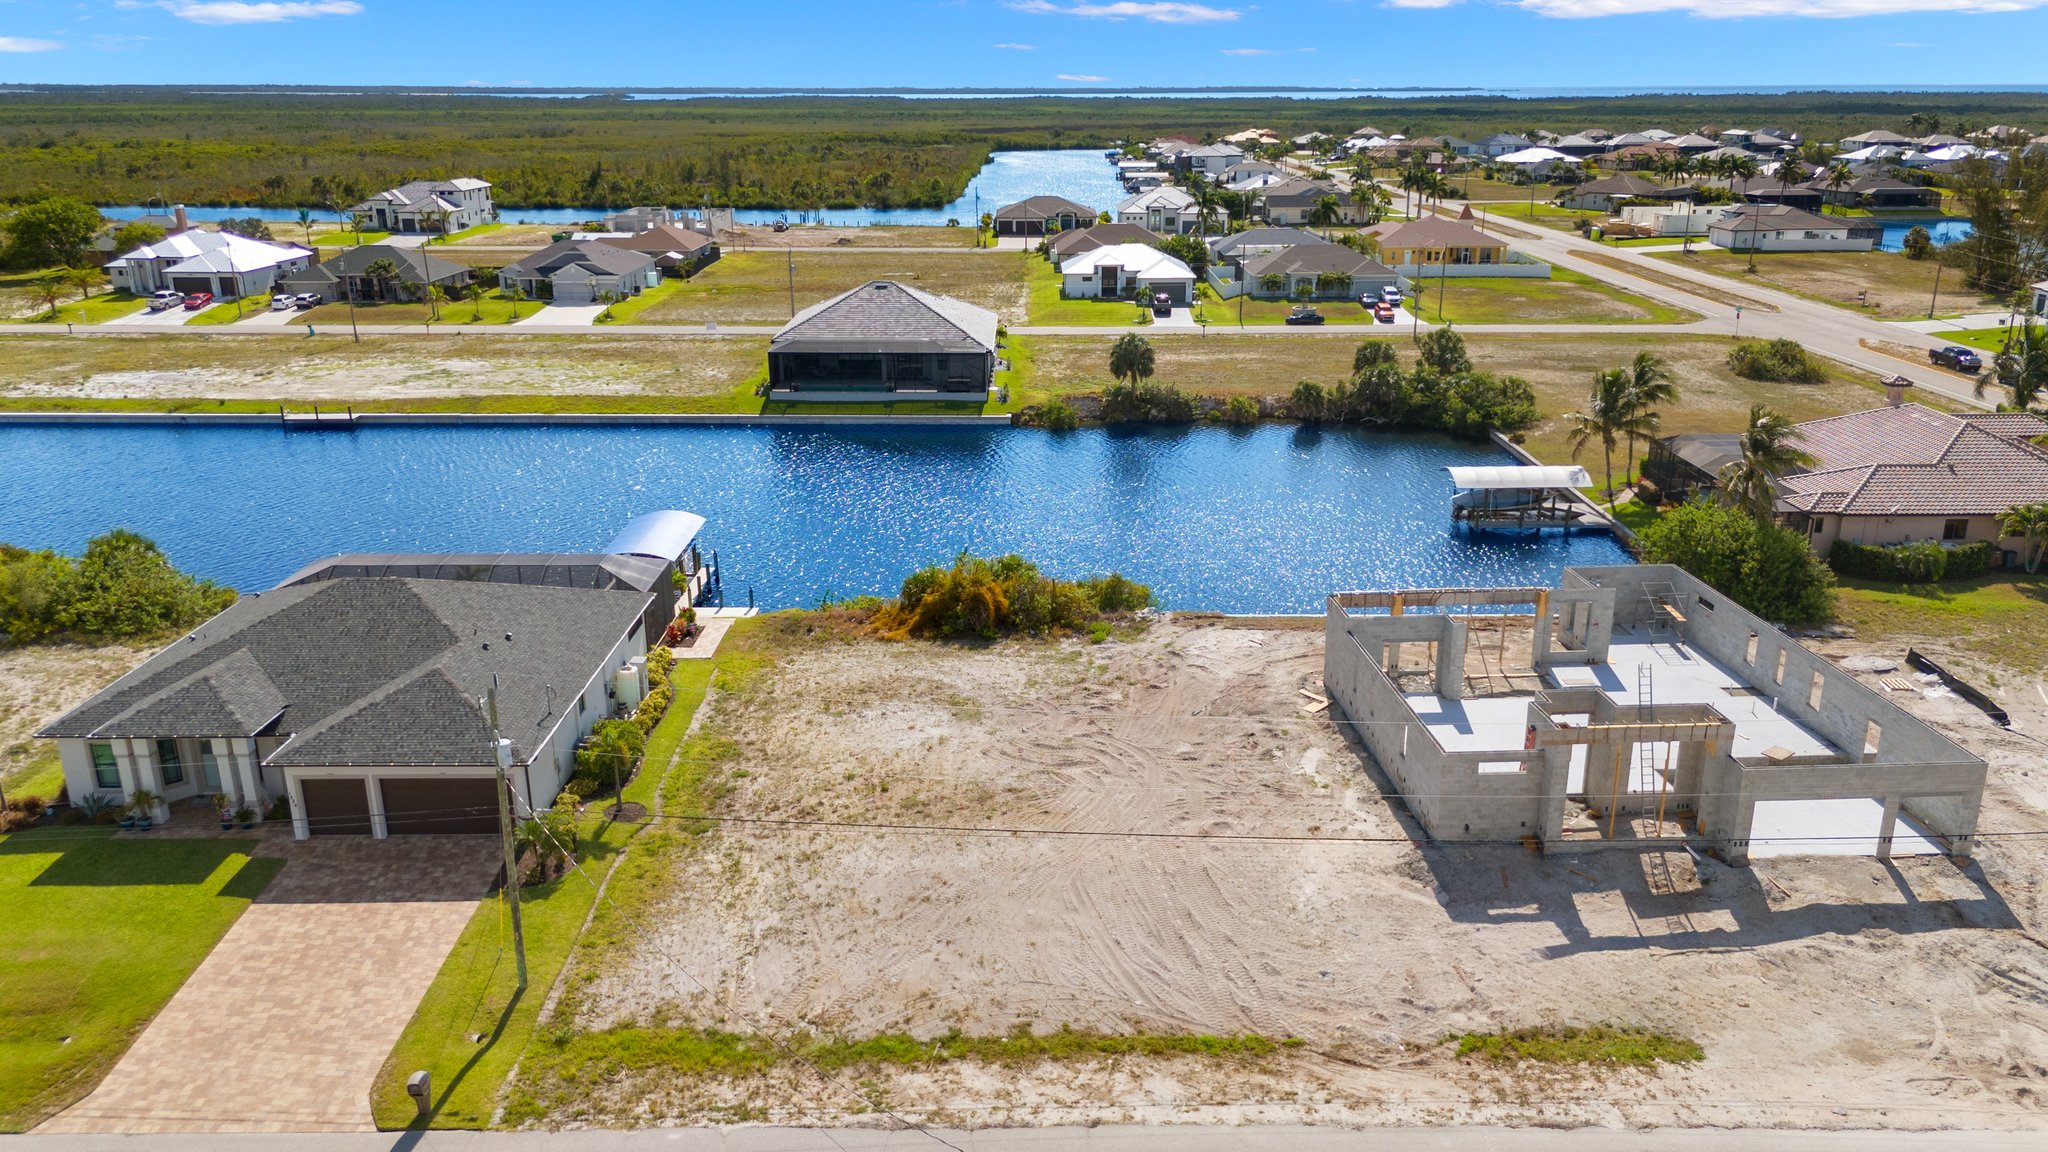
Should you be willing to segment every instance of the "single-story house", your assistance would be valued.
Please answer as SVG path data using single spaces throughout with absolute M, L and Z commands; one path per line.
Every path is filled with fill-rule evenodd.
M 2017 505 L 2048 500 L 2048 453 L 2030 441 L 2048 433 L 2048 421 L 2030 413 L 1944 412 L 1901 401 L 1890 406 L 1798 424 L 1793 443 L 1814 457 L 1813 467 L 1780 478 L 1776 505 L 1779 521 L 1804 533 L 1816 551 L 1824 555 L 1838 539 L 1877 547 L 1920 541 L 1956 544 L 1984 541 L 2015 551 L 2019 543 L 2003 536 L 2000 514 Z M 1740 457 L 1735 434 L 1685 434 L 1654 441 L 1643 470 L 1672 497 L 1713 489 L 1723 467 Z
M 1108 245 L 1132 243 L 1157 245 L 1161 237 L 1135 224 L 1111 222 L 1098 224 L 1052 236 L 1045 243 L 1050 261 L 1056 265 L 1072 257 Z
M 1248 160 L 1232 166 L 1221 174 L 1222 181 L 1226 184 L 1234 183 L 1252 176 L 1270 174 L 1285 175 L 1279 166 L 1270 162 Z
M 1533 142 L 1524 137 L 1509 133 L 1494 133 L 1476 142 L 1478 154 L 1494 159 L 1531 148 L 1535 146 Z
M 596 304 L 605 293 L 631 297 L 659 284 L 663 273 L 654 256 L 614 246 L 600 240 L 566 240 L 556 242 L 501 270 L 499 280 L 502 288 L 518 287 L 527 297 L 567 305 Z
M 1119 204 L 1113 215 L 1114 221 L 1141 226 L 1158 235 L 1193 233 L 1202 230 L 1203 216 L 1193 196 L 1178 187 L 1163 186 L 1134 195 Z M 1211 207 L 1206 221 L 1208 230 L 1221 231 L 1227 227 L 1227 214 L 1221 206 Z
M 986 397 L 996 370 L 998 317 L 994 311 L 890 281 L 872 281 L 802 310 L 772 338 L 768 356 L 770 390 L 791 399 L 856 399 L 880 393 L 944 393 L 949 398 Z
M 1559 195 L 1558 201 L 1563 207 L 1611 212 L 1623 201 L 1637 199 L 1663 201 L 1692 200 L 1698 195 L 1696 189 L 1686 186 L 1674 187 L 1659 184 L 1639 176 L 1623 173 L 1604 177 L 1579 185 Z
M 1726 188 L 1733 196 L 1752 204 L 1783 205 L 1816 212 L 1823 206 L 1823 198 L 1818 190 L 1800 182 L 1784 184 L 1775 177 L 1758 176 L 1754 178 L 1712 179 L 1699 182 L 1702 186 Z
M 233 233 L 192 229 L 136 249 L 110 261 L 104 267 L 113 289 L 143 295 L 167 289 L 189 294 L 207 292 L 222 300 L 271 294 L 276 281 L 311 266 L 316 254 L 305 248 L 250 239 Z
M 1232 166 L 1242 163 L 1247 159 L 1247 151 L 1232 144 L 1218 143 L 1192 148 L 1180 154 L 1178 161 L 1181 170 L 1198 173 L 1206 177 L 1219 177 Z
M 573 770 L 576 747 L 598 721 L 629 711 L 646 692 L 645 653 L 678 610 L 674 577 L 703 519 L 685 512 L 664 512 L 634 520 L 604 553 L 584 555 L 344 555 L 314 563 L 267 592 L 246 596 L 36 734 L 55 741 L 69 796 L 126 802 L 141 788 L 167 803 L 216 795 L 260 812 L 282 797 L 288 804 L 295 836 L 498 833 L 497 771 L 504 764 L 518 813 L 548 807 Z M 495 733 L 483 699 L 494 687 L 498 714 Z
M 450 233 L 493 221 L 496 216 L 488 181 L 467 177 L 448 180 L 418 180 L 381 192 L 354 206 L 351 211 L 366 214 L 374 230 L 405 233 Z
M 1606 168 L 1618 170 L 1637 170 L 1654 169 L 1663 164 L 1666 160 L 1679 154 L 1676 149 L 1667 143 L 1652 142 L 1618 148 L 1597 158 L 1599 163 Z
M 276 286 L 279 291 L 295 294 L 314 293 L 329 303 L 345 300 L 361 302 L 414 300 L 429 285 L 439 285 L 451 300 L 461 296 L 473 280 L 473 268 L 428 254 L 419 249 L 376 244 L 344 248 L 334 257 L 281 279 Z M 369 275 L 369 266 L 388 259 L 397 271 L 387 279 Z
M 1549 147 L 1534 146 L 1493 158 L 1495 164 L 1513 170 L 1521 179 L 1532 179 L 1545 178 L 1561 168 L 1573 168 L 1580 164 L 1579 160 Z
M 1414 221 L 1391 221 L 1368 227 L 1364 232 L 1378 238 L 1381 262 L 1407 275 L 1432 274 L 1440 265 L 1461 266 L 1503 266 L 1509 263 L 1509 248 L 1504 239 L 1481 232 L 1469 225 L 1439 217 L 1425 217 Z
M 1720 147 L 1719 141 L 1701 133 L 1686 133 L 1666 141 L 1678 150 L 1681 154 L 1692 155 L 1704 154 Z
M 1295 177 L 1267 187 L 1258 193 L 1265 220 L 1272 225 L 1306 225 L 1318 204 L 1326 198 L 1334 198 L 1338 207 L 1338 224 L 1357 224 L 1363 221 L 1364 213 L 1349 192 L 1341 190 L 1334 183 Z
M 1194 297 L 1195 274 L 1184 262 L 1149 245 L 1129 243 L 1101 247 L 1069 259 L 1059 266 L 1063 280 L 1062 295 L 1068 298 L 1121 299 L 1163 293 L 1176 305 L 1190 305 Z
M 1862 176 L 1840 188 L 1829 187 L 1824 176 L 1809 182 L 1809 186 L 1819 192 L 1826 204 L 1841 207 L 1868 207 L 1874 209 L 1937 208 L 1941 200 L 1940 189 L 1909 183 L 1885 176 Z
M 1085 227 L 1097 220 L 1097 210 L 1062 197 L 1043 194 L 998 208 L 993 214 L 994 231 L 999 235 L 1042 236 L 1048 233 Z
M 671 222 L 663 222 L 630 235 L 601 237 L 599 243 L 652 257 L 661 272 L 688 275 L 719 259 L 721 253 L 720 246 L 708 236 Z
M 1351 299 L 1367 293 L 1378 294 L 1382 288 L 1399 286 L 1399 276 L 1389 267 L 1344 245 L 1328 243 L 1307 243 L 1244 258 L 1232 271 L 1246 294 L 1261 299 Z
M 189 230 L 191 226 L 185 205 L 174 205 L 170 213 L 147 213 L 133 218 L 108 220 L 94 237 L 93 250 L 110 257 L 116 250 L 116 236 L 125 227 L 132 224 L 145 224 L 161 229 L 167 238 Z
M 1708 225 L 1708 239 L 1715 245 L 1735 251 L 1869 251 L 1874 247 L 1882 228 L 1872 225 L 1867 218 L 1825 217 L 1785 205 L 1744 205 Z
M 1603 137 L 1582 133 L 1575 133 L 1561 137 L 1549 145 L 1552 149 L 1569 156 L 1581 158 L 1596 155 L 1608 150 Z
M 1838 141 L 1838 150 L 1844 152 L 1852 152 L 1871 146 L 1880 146 L 1902 148 L 1914 143 L 1911 139 L 1887 130 L 1877 129 L 1846 137 Z
M 1736 210 L 1734 205 L 1713 205 L 1674 203 L 1659 205 L 1633 205 L 1621 207 L 1616 214 L 1627 224 L 1640 228 L 1647 228 L 1661 237 L 1704 237 L 1712 223 Z
M 1299 245 L 1329 243 L 1310 232 L 1291 227 L 1258 226 L 1210 239 L 1207 245 L 1211 254 L 1212 267 L 1234 267 L 1247 259 L 1266 255 Z

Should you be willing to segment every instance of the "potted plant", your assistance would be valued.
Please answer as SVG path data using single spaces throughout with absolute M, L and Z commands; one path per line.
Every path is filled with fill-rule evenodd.
M 137 824 L 134 805 L 121 805 L 118 810 L 119 814 L 117 822 L 118 827 L 123 830 L 134 830 Z
M 155 822 L 155 811 L 160 799 L 156 794 L 146 789 L 138 788 L 130 796 L 131 810 L 134 815 L 135 829 L 140 830 L 150 830 Z
M 254 827 L 257 815 L 254 809 L 245 805 L 234 811 L 233 817 L 241 829 L 250 829 Z
M 229 801 L 225 794 L 215 794 L 211 799 L 221 826 L 222 830 L 230 830 L 233 825 L 233 816 Z

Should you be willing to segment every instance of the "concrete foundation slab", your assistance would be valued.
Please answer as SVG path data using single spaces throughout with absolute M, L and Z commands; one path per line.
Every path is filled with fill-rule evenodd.
M 1829 800 L 1763 801 L 1756 803 L 1748 854 L 1753 858 L 1800 856 L 1871 856 L 1876 854 L 1884 804 L 1873 798 Z M 1893 856 L 1941 855 L 1943 849 L 1916 823 L 1902 814 L 1895 826 L 1891 850 Z

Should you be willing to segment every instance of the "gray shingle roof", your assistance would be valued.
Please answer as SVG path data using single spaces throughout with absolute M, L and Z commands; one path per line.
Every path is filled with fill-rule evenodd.
M 1220 260 L 1227 260 L 1247 248 L 1261 248 L 1285 245 L 1330 243 L 1322 238 L 1298 228 L 1273 226 L 1260 226 L 1210 240 L 1210 248 L 1213 256 Z
M 1081 219 L 1094 220 L 1098 210 L 1062 197 L 1051 195 L 1040 195 L 1000 207 L 993 215 L 995 219 L 1008 219 L 1041 221 L 1063 215 L 1071 215 Z
M 934 352 L 994 352 L 996 345 L 997 314 L 956 299 L 927 293 L 896 282 L 878 280 L 855 288 L 803 310 L 774 336 L 770 351 L 797 351 L 805 344 L 920 346 Z
M 40 735 L 53 737 L 290 736 L 267 763 L 305 766 L 488 765 L 491 759 L 484 717 L 475 701 L 498 675 L 501 730 L 521 761 L 529 759 L 618 643 L 641 617 L 650 593 L 407 578 L 344 578 L 281 588 L 245 598 L 50 725 Z
M 1249 258 L 1242 265 L 1245 276 L 1250 279 L 1275 273 L 1293 276 L 1338 273 L 1354 277 L 1367 276 L 1393 277 L 1394 273 L 1384 265 L 1343 245 L 1324 243 L 1298 245 L 1278 251 Z
M 1160 239 L 1158 235 L 1139 225 L 1120 222 L 1110 222 L 1060 233 L 1046 240 L 1047 247 L 1053 254 L 1055 263 L 1100 247 L 1125 243 L 1157 244 Z
M 467 266 L 422 252 L 418 249 L 377 244 L 347 248 L 318 266 L 337 278 L 344 275 L 364 276 L 369 265 L 381 259 L 391 260 L 399 269 L 400 279 L 426 283 L 436 283 L 459 277 L 470 270 Z
M 609 245 L 600 241 L 571 239 L 556 242 L 502 270 L 516 277 L 543 277 L 573 266 L 613 275 L 626 276 L 644 272 L 656 263 L 652 256 Z

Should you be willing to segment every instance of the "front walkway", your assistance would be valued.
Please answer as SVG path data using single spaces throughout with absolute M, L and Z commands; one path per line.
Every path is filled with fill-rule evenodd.
M 268 842 L 258 851 L 285 855 L 289 862 L 265 893 L 253 903 L 92 1094 L 37 1129 L 43 1133 L 288 1132 L 372 1131 L 371 1083 L 495 876 L 501 846 L 495 837 L 401 837 L 383 841 L 337 836 L 305 842 Z

